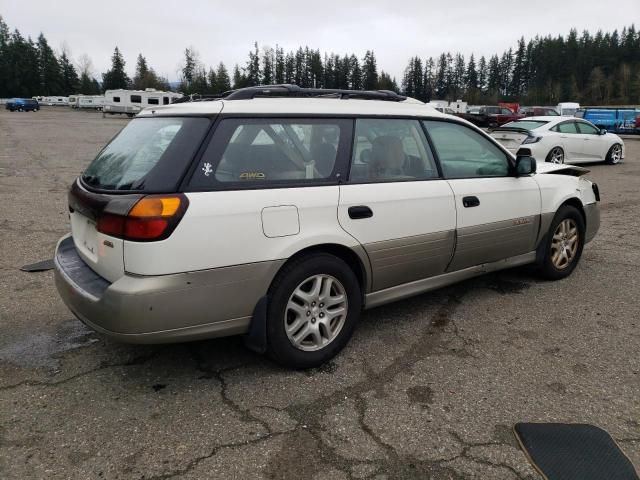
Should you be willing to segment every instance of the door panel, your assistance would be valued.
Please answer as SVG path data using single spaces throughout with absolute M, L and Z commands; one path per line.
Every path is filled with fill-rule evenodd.
M 476 178 L 448 180 L 454 192 L 456 208 L 458 213 L 456 250 L 448 271 L 453 271 L 475 265 L 495 261 L 530 252 L 534 249 L 539 226 L 539 219 L 541 206 L 539 187 L 532 177 L 502 177 L 498 178 Z M 476 206 L 465 207 L 463 199 L 467 197 L 476 197 L 480 203 Z
M 372 268 L 372 291 L 378 290 L 443 273 L 451 258 L 454 242 L 456 215 L 452 191 L 445 180 L 428 180 L 430 181 L 378 183 L 340 186 L 340 200 L 338 215 L 340 226 L 362 244 L 370 259 Z M 373 215 L 367 218 L 353 219 L 349 216 L 349 208 L 355 206 L 368 206 Z

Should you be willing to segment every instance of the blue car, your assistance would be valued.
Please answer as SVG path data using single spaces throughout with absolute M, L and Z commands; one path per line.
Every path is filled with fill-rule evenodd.
M 632 107 L 584 107 L 576 112 L 575 116 L 589 121 L 599 128 L 615 133 L 640 133 L 640 109 Z
M 38 101 L 34 99 L 19 98 L 15 98 L 8 101 L 5 108 L 11 112 L 16 111 L 38 111 L 40 108 Z

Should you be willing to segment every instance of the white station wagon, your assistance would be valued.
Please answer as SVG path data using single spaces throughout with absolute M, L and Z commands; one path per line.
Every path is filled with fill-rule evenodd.
M 599 227 L 598 186 L 580 176 L 588 170 L 572 166 L 544 164 L 539 172 L 532 157 L 515 157 L 481 130 L 466 122 L 391 92 L 302 89 L 293 85 L 239 89 L 221 99 L 161 106 L 141 112 L 98 155 L 71 187 L 69 198 L 71 233 L 59 241 L 55 256 L 57 290 L 72 312 L 90 327 L 117 340 L 136 343 L 176 342 L 245 333 L 248 346 L 296 369 L 316 366 L 337 354 L 346 345 L 363 310 L 425 292 L 490 271 L 534 263 L 548 279 L 567 277 L 578 264 L 584 244 L 593 238 Z

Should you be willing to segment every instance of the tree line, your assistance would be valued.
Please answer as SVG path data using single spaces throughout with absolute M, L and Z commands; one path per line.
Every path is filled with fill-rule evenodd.
M 387 72 L 378 68 L 375 52 L 368 50 L 361 59 L 353 53 L 340 55 L 306 47 L 286 52 L 280 46 L 260 48 L 256 41 L 244 64 L 236 64 L 230 72 L 222 61 L 214 67 L 205 67 L 195 47 L 186 47 L 179 74 L 180 79 L 177 90 L 185 94 L 218 94 L 236 88 L 265 84 L 291 83 L 304 87 L 349 89 L 393 90 L 424 101 L 436 99 L 451 100 L 461 99 L 473 104 L 515 101 L 525 104 L 555 104 L 561 101 L 578 101 L 584 104 L 640 104 L 640 32 L 632 25 L 619 32 L 578 32 L 573 28 L 566 37 L 561 35 L 520 39 L 515 47 L 487 57 L 445 52 L 436 57 L 422 58 L 416 55 L 410 59 L 399 82 Z M 75 65 L 64 48 L 56 55 L 41 32 L 35 43 L 30 37 L 25 38 L 16 28 L 12 33 L 0 16 L 0 97 L 44 95 L 96 94 L 109 89 L 126 88 L 138 89 L 153 88 L 170 90 L 169 81 L 156 73 L 141 53 L 137 57 L 134 78 L 129 78 L 126 72 L 126 63 L 118 47 L 114 49 L 109 70 L 101 74 L 100 82 L 94 77 L 92 61 L 84 54 Z

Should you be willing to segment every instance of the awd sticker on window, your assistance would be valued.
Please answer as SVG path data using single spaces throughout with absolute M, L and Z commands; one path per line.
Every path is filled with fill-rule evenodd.
M 239 178 L 242 180 L 256 180 L 254 179 L 262 180 L 266 178 L 266 175 L 262 172 L 245 172 L 241 173 Z

